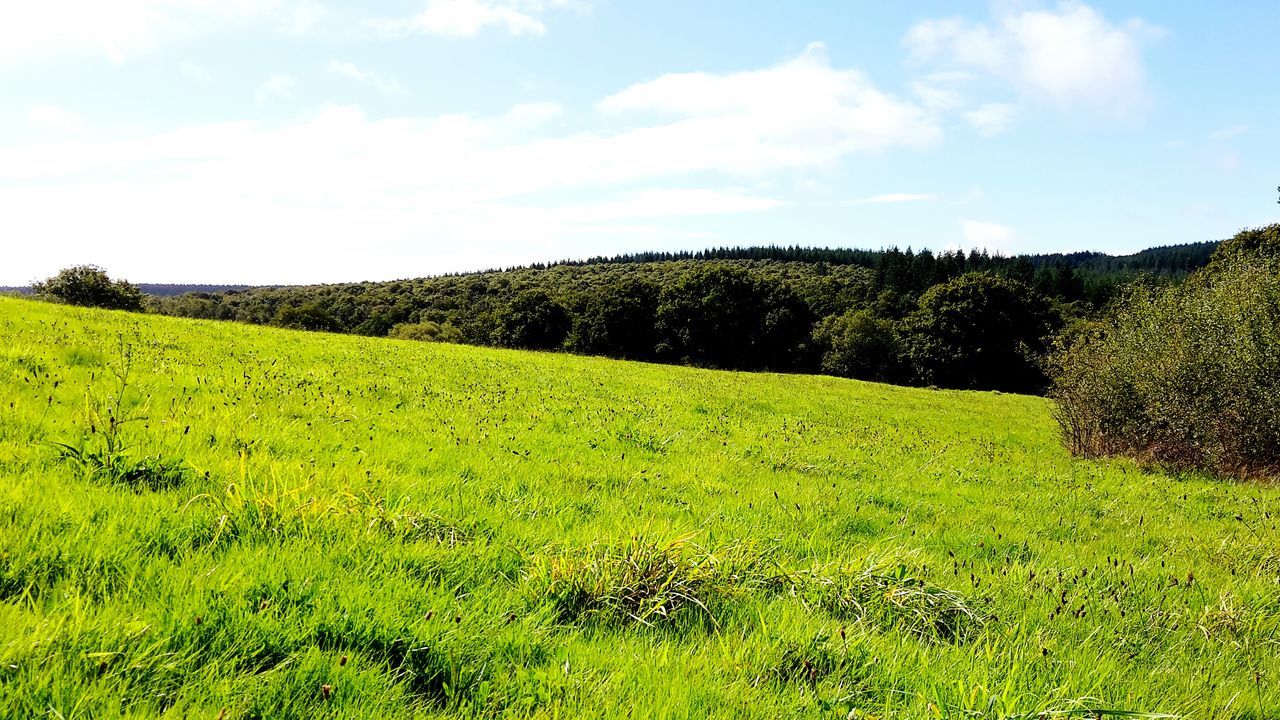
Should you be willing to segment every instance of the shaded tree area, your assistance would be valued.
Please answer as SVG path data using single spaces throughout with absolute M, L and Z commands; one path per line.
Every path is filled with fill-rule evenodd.
M 1046 382 L 1037 365 L 1051 336 L 1064 324 L 1093 316 L 1146 262 L 1152 269 L 1145 277 L 1156 283 L 1180 280 L 1200 249 L 1166 248 L 1139 253 L 1103 267 L 1096 254 L 1008 258 L 979 252 L 877 251 L 771 247 L 722 249 L 680 254 L 651 253 L 411 280 L 188 293 L 149 301 L 156 311 L 173 315 L 402 338 L 569 352 L 727 369 L 825 373 L 869 380 L 962 388 L 1039 391 Z

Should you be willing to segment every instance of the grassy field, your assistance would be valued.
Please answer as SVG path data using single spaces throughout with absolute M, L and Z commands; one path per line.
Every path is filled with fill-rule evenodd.
M 910 389 L 817 377 L 717 372 L 574 357 L 306 333 L 86 310 L 0 298 L 0 717 L 387 718 L 450 716 L 1000 718 L 1123 710 L 1201 718 L 1280 718 L 1280 488 L 1162 475 L 1126 462 L 1075 461 L 1061 449 L 1047 402 L 1026 396 Z M 117 375 L 130 370 L 122 400 Z

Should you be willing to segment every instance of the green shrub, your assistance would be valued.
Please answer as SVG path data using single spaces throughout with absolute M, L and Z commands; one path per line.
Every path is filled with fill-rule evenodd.
M 1081 332 L 1054 356 L 1051 365 L 1058 420 L 1070 451 L 1087 456 L 1127 455 L 1174 468 L 1201 469 L 1239 478 L 1280 473 L 1280 251 L 1280 225 L 1242 233 L 1222 246 L 1210 265 L 1179 286 L 1137 285 L 1129 289 L 1100 324 Z
M 859 379 L 888 382 L 897 379 L 900 349 L 896 330 L 892 321 L 878 317 L 868 310 L 852 310 L 843 314 L 826 317 L 815 327 L 813 338 L 821 353 L 821 371 L 828 374 Z
M 103 269 L 90 265 L 84 265 L 64 269 L 54 276 L 33 285 L 33 289 L 37 296 L 74 305 L 142 312 L 144 295 L 139 288 L 123 280 L 112 280 Z

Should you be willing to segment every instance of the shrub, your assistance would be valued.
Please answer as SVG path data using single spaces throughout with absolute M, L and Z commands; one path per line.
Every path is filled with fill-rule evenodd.
M 1207 470 L 1225 475 L 1245 477 L 1280 473 L 1280 251 L 1280 225 L 1242 233 L 1222 246 L 1209 266 L 1178 287 L 1143 283 L 1130 288 L 1101 323 L 1078 333 L 1073 342 L 1065 342 L 1050 364 L 1054 379 L 1050 395 L 1057 401 L 1057 417 L 1069 450 L 1084 456 L 1128 455 L 1173 468 Z
M 894 380 L 898 376 L 899 354 L 899 343 L 893 322 L 876 316 L 869 310 L 858 310 L 826 318 L 817 325 L 814 332 L 814 340 L 821 353 L 821 372 L 844 377 L 886 382 Z
M 37 296 L 74 305 L 142 312 L 144 293 L 137 287 L 123 280 L 112 280 L 103 269 L 90 265 L 83 265 L 64 269 L 54 276 L 33 285 L 33 290 Z

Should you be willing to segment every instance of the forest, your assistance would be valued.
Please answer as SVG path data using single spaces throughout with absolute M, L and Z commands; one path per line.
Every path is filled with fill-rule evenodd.
M 202 291 L 147 299 L 147 308 L 165 315 L 228 320 L 298 329 L 574 353 L 725 369 L 810 372 L 915 385 L 1040 393 L 1047 380 L 1040 363 L 1055 333 L 1096 315 L 1128 282 L 1174 283 L 1208 262 L 1217 242 L 1153 248 L 1127 256 L 1083 253 L 1006 257 L 982 252 L 838 249 L 791 247 L 724 248 L 684 253 L 646 253 L 400 281 Z

